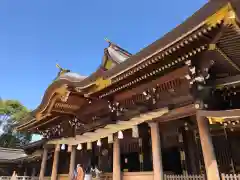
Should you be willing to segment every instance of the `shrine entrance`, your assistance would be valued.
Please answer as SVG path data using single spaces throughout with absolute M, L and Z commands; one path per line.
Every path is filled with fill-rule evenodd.
M 163 170 L 167 172 L 170 172 L 174 174 L 180 174 L 182 173 L 182 169 L 181 164 L 180 155 L 178 147 L 173 147 L 165 149 L 162 152 L 163 166 Z

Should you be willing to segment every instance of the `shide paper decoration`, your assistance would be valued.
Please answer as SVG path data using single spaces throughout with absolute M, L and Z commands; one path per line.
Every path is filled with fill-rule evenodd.
M 92 148 L 92 142 L 88 142 L 87 145 L 87 150 L 91 150 Z
M 109 135 L 108 138 L 108 143 L 113 143 L 113 135 Z
M 138 138 L 139 137 L 139 133 L 138 126 L 136 125 L 132 127 L 132 137 L 134 138 Z

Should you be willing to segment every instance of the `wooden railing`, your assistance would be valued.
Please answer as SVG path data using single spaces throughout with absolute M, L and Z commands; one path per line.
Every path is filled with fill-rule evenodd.
M 164 180 L 206 180 L 204 175 L 164 175 Z
M 123 172 L 123 175 L 122 179 L 125 180 L 139 179 L 142 180 L 142 179 L 153 180 L 153 172 Z M 207 180 L 204 175 L 169 175 L 165 174 L 164 176 L 164 180 Z M 112 180 L 112 173 L 105 173 L 101 175 L 101 180 Z M 225 180 L 229 180 L 227 179 L 222 179 Z M 240 180 L 240 179 L 236 179 L 236 180 Z M 233 179 L 228 179 L 231 180 Z M 235 180 L 234 178 L 233 180 Z
M 16 180 L 39 180 L 39 177 L 24 176 L 18 176 L 17 175 Z M 11 178 L 11 176 L 0 176 L 0 180 L 10 180 Z
M 221 179 L 224 180 L 240 180 L 240 174 L 221 174 Z
M 141 179 L 153 180 L 153 172 L 123 172 L 123 178 L 121 179 L 126 180 L 138 179 L 143 180 Z M 204 175 L 169 175 L 165 174 L 164 176 L 164 180 L 207 180 Z M 101 180 L 112 180 L 112 173 L 105 173 L 101 175 Z M 234 180 L 236 179 L 222 179 L 225 180 Z M 237 179 L 235 180 L 240 180 L 240 179 Z

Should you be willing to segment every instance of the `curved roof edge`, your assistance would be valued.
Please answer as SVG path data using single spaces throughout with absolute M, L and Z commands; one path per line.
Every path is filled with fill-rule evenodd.
M 81 82 L 88 78 L 87 76 L 83 76 L 79 74 L 71 72 L 68 70 L 61 68 L 57 63 L 57 66 L 60 70 L 59 74 L 58 72 L 58 77 L 52 82 L 46 90 L 40 104 L 32 113 L 33 116 L 35 116 L 37 112 L 40 112 L 44 110 L 47 106 L 49 101 L 52 97 L 56 91 L 56 89 L 60 88 L 65 85 L 68 86 L 79 87 L 79 86 L 84 89 L 92 85 L 92 83 L 90 84 L 85 84 L 86 86 Z M 110 60 L 115 62 L 115 63 L 119 64 L 128 59 L 131 55 L 131 54 L 122 48 L 115 44 L 109 41 L 109 46 L 104 53 L 104 58 L 106 61 Z M 102 63 L 98 69 L 93 73 L 90 75 L 93 76 L 100 77 L 105 71 L 103 66 L 104 65 L 102 64 L 107 62 L 102 62 Z M 80 85 L 83 84 L 83 86 Z

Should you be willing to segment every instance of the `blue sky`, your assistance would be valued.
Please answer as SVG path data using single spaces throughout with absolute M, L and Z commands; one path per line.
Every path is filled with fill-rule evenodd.
M 0 96 L 4 99 L 16 99 L 20 101 L 30 109 L 34 109 L 40 102 L 45 90 L 55 77 L 58 71 L 54 64 L 58 63 L 63 67 L 84 75 L 88 75 L 96 69 L 100 63 L 103 54 L 103 50 L 108 44 L 103 40 L 106 37 L 132 53 L 137 52 L 162 36 L 184 20 L 202 6 L 208 0 L 174 0 L 170 1 L 158 0 L 123 0 L 119 1 L 113 0 L 73 0 L 69 1 L 63 0 L 0 0 L 0 75 L 1 79 Z

